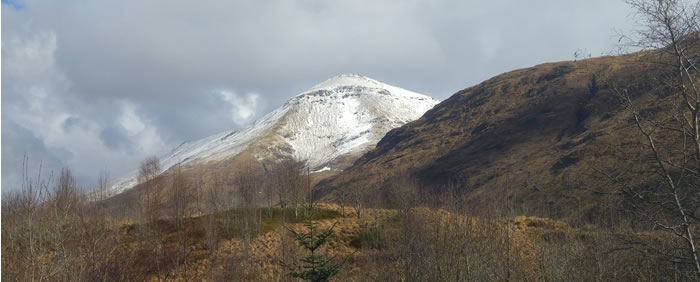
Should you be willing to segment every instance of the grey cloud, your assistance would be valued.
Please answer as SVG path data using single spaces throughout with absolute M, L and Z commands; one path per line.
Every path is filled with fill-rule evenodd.
M 85 121 L 78 117 L 72 116 L 70 116 L 64 120 L 62 124 L 62 128 L 68 133 L 70 133 L 73 128 L 80 127 L 84 128 L 89 125 L 87 125 L 86 121 Z
M 100 130 L 100 138 L 105 145 L 107 147 L 112 150 L 125 150 L 127 149 L 132 145 L 126 133 L 119 127 L 115 125 L 109 125 Z
M 27 170 L 28 177 L 38 177 L 41 164 L 42 176 L 46 177 L 53 171 L 59 171 L 64 165 L 59 155 L 62 153 L 66 158 L 66 151 L 56 153 L 46 147 L 42 140 L 35 136 L 28 130 L 11 121 L 5 117 L 2 118 L 2 184 L 3 190 L 7 189 L 11 190 L 21 186 L 22 182 L 22 167 L 25 156 L 28 158 Z
M 596 56 L 607 52 L 615 42 L 613 28 L 628 29 L 627 8 L 621 1 L 438 1 L 321 1 L 309 0 L 287 1 L 169 1 L 165 4 L 155 1 L 72 1 L 26 0 L 18 1 L 20 9 L 3 4 L 2 15 L 3 118 L 15 122 L 50 147 L 61 148 L 73 154 L 73 159 L 62 161 L 87 175 L 95 175 L 107 165 L 112 175 L 119 175 L 134 167 L 144 155 L 165 153 L 181 142 L 236 128 L 259 117 L 284 103 L 288 98 L 332 76 L 343 73 L 359 73 L 440 99 L 499 73 L 548 61 L 571 60 L 576 49 L 587 49 Z M 235 103 L 252 104 L 244 100 L 227 100 L 217 92 L 223 89 L 244 98 L 249 92 L 259 95 L 251 114 L 244 113 L 251 107 L 237 107 Z M 56 125 L 71 132 L 59 134 L 47 125 L 37 129 L 36 121 L 21 112 L 30 112 L 52 125 L 55 119 L 67 121 Z M 3 138 L 3 152 L 16 150 L 23 145 Z M 80 123 L 70 119 L 66 115 L 80 119 Z M 3 165 L 3 176 L 10 171 Z
M 47 146 L 40 137 L 35 135 L 29 130 L 15 123 L 3 116 L 2 123 L 2 191 L 4 192 L 18 189 L 27 181 L 35 181 L 39 178 L 51 185 L 55 184 L 55 177 L 62 168 L 67 167 L 65 162 L 73 160 L 74 156 L 72 152 L 66 149 Z M 81 181 L 79 184 L 80 189 L 88 188 L 94 182 L 90 176 L 85 174 L 85 170 L 73 171 L 74 176 Z M 23 171 L 23 166 L 26 166 L 26 171 Z

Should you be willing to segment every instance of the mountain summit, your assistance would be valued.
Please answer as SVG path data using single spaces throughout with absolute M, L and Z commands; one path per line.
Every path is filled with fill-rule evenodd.
M 199 140 L 186 142 L 177 147 L 161 159 L 161 166 L 164 172 L 179 166 L 200 164 L 226 160 L 244 152 L 250 153 L 261 161 L 272 161 L 287 157 L 291 157 L 306 162 L 314 170 L 339 170 L 348 166 L 363 153 L 372 148 L 390 130 L 417 119 L 439 102 L 430 97 L 386 84 L 364 76 L 352 74 L 344 74 L 329 79 L 295 96 L 280 107 L 249 126 L 240 130 L 223 132 Z M 115 194 L 137 185 L 137 172 L 133 172 L 114 183 L 112 190 Z

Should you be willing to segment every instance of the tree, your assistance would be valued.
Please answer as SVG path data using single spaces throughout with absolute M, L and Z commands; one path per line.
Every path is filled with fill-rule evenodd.
M 260 221 L 261 221 L 258 209 L 254 206 L 257 204 L 263 183 L 263 175 L 261 170 L 257 168 L 255 163 L 251 160 L 238 166 L 234 174 L 233 182 L 237 189 L 243 205 L 243 222 L 242 231 L 244 240 L 246 256 L 247 255 L 250 247 L 250 243 L 254 234 L 256 234 L 260 227 Z
M 160 206 L 160 189 L 161 189 L 158 177 L 161 171 L 159 158 L 152 156 L 142 160 L 139 169 L 138 179 L 140 186 L 139 200 L 141 208 L 141 220 L 151 222 L 157 219 Z
M 347 259 L 339 263 L 332 263 L 332 260 L 326 255 L 317 255 L 318 249 L 326 243 L 328 239 L 333 233 L 334 225 L 327 229 L 318 232 L 314 223 L 311 221 L 304 226 L 309 230 L 306 232 L 297 232 L 290 228 L 291 235 L 297 242 L 301 246 L 310 252 L 309 256 L 299 259 L 303 263 L 301 271 L 293 270 L 288 275 L 308 281 L 329 281 L 329 279 L 339 273 L 343 265 Z
M 369 191 L 368 187 L 361 185 L 354 184 L 347 189 L 348 197 L 352 207 L 355 211 L 357 218 L 361 219 L 363 215 L 363 208 L 367 205 L 368 199 L 373 196 Z
M 277 186 L 274 180 L 271 176 L 271 172 L 268 170 L 267 166 L 263 164 L 263 168 L 265 172 L 265 176 L 262 189 L 264 199 L 267 205 L 268 209 L 268 216 L 271 217 L 273 216 L 272 210 L 274 199 L 277 193 Z
M 262 191 L 263 183 L 263 175 L 261 170 L 257 168 L 255 164 L 251 161 L 238 166 L 234 174 L 233 181 L 238 190 L 242 200 L 243 206 L 247 208 L 252 207 L 258 203 L 259 195 Z
M 96 191 L 94 191 L 93 200 L 97 201 L 101 201 L 106 199 L 109 196 L 109 192 L 110 176 L 108 171 L 101 171 L 99 174 L 97 182 Z
M 651 223 L 654 229 L 666 231 L 679 240 L 679 248 L 661 248 L 647 243 L 648 248 L 656 250 L 667 259 L 682 264 L 691 265 L 697 278 L 700 273 L 700 257 L 697 240 L 700 200 L 700 102 L 698 62 L 700 55 L 700 3 L 677 0 L 628 0 L 637 13 L 638 21 L 642 27 L 627 45 L 642 49 L 640 65 L 646 66 L 656 81 L 651 81 L 656 103 L 667 101 L 669 106 L 656 111 L 651 111 L 640 106 L 644 98 L 639 95 L 636 85 L 614 87 L 613 91 L 626 110 L 631 114 L 633 122 L 641 136 L 644 144 L 640 153 L 639 164 L 650 167 L 643 175 L 653 180 L 644 185 L 631 185 L 620 180 L 619 175 L 609 175 L 611 179 L 620 185 L 620 193 L 624 199 L 624 207 Z
M 162 183 L 163 178 L 158 176 L 161 171 L 159 158 L 153 156 L 145 159 L 140 163 L 138 178 L 139 183 L 138 200 L 140 207 L 141 235 L 149 248 L 156 267 L 156 272 L 159 279 L 163 276 L 162 261 L 164 257 L 164 246 L 161 239 L 161 232 L 153 223 L 159 218 L 161 207 L 161 195 Z
M 218 221 L 219 213 L 224 207 L 227 201 L 223 199 L 224 191 L 223 193 L 224 183 L 223 178 L 220 173 L 214 172 L 205 186 L 206 190 L 205 200 L 206 204 L 206 213 L 209 215 L 205 217 L 205 225 L 207 246 L 211 251 L 215 250 L 218 244 L 219 238 L 217 230 L 219 225 Z M 227 217 L 224 217 L 224 222 L 223 227 L 225 231 L 229 229 Z
M 400 215 L 404 215 L 408 213 L 419 204 L 420 195 L 419 194 L 419 186 L 416 179 L 408 173 L 404 172 L 389 178 L 385 183 L 385 202 L 392 208 L 398 210 Z
M 88 192 L 87 196 L 92 203 L 93 212 L 98 216 L 107 216 L 107 212 L 106 209 L 107 205 L 104 200 L 106 200 L 109 196 L 109 174 L 107 171 L 103 171 L 98 174 L 97 184 L 92 190 Z
M 177 261 L 182 267 L 184 279 L 188 279 L 189 252 L 192 242 L 188 236 L 186 223 L 190 215 L 190 207 L 191 203 L 194 199 L 194 194 L 191 188 L 191 183 L 187 177 L 182 172 L 178 166 L 172 179 L 170 192 L 171 194 L 170 204 L 174 218 L 178 236 L 179 251 Z
M 161 170 L 160 166 L 160 162 L 158 158 L 154 156 L 146 157 L 141 163 L 140 162 L 138 179 L 139 183 L 145 183 L 157 177 Z
M 291 159 L 285 159 L 272 165 L 269 172 L 270 184 L 269 191 L 265 192 L 270 194 L 271 197 L 273 192 L 276 194 L 281 207 L 293 206 L 295 209 L 295 216 L 298 216 L 298 209 L 300 205 L 304 203 L 307 195 L 306 183 L 302 173 L 304 167 L 304 163 Z
M 335 224 L 326 229 L 318 230 L 313 220 L 314 204 L 311 200 L 307 206 L 309 219 L 304 225 L 307 231 L 302 232 L 298 232 L 290 227 L 288 229 L 292 237 L 297 241 L 298 245 L 302 247 L 309 252 L 309 255 L 300 259 L 301 265 L 301 270 L 298 266 L 292 265 L 286 265 L 290 272 L 288 274 L 289 276 L 302 279 L 308 281 L 329 281 L 331 277 L 337 275 L 348 260 L 349 256 L 337 263 L 333 262 L 334 258 L 329 258 L 326 254 L 318 255 L 321 247 L 326 244 L 328 240 L 334 233 Z
M 70 168 L 63 168 L 60 173 L 57 184 L 54 189 L 53 199 L 57 216 L 64 217 L 68 216 L 68 214 L 76 209 L 77 202 L 76 202 L 78 194 L 76 183 L 71 171 Z
M 192 190 L 184 174 L 182 173 L 180 168 L 178 167 L 172 180 L 171 185 L 171 206 L 172 210 L 175 220 L 176 227 L 180 227 L 184 222 L 184 220 L 188 217 L 187 212 L 188 207 L 193 199 L 193 195 Z

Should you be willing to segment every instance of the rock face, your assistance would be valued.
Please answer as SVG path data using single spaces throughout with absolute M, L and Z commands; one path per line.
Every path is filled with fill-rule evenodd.
M 281 107 L 268 114 L 250 126 L 240 130 L 224 132 L 198 140 L 185 142 L 160 159 L 163 172 L 179 166 L 191 166 L 225 160 L 246 152 L 251 154 L 259 160 L 274 160 L 289 156 L 307 163 L 312 170 L 320 171 L 344 169 L 363 153 L 372 148 L 388 131 L 418 118 L 439 102 L 430 97 L 386 84 L 370 78 L 358 75 L 340 75 L 327 80 L 292 98 Z M 119 193 L 136 185 L 137 172 L 132 172 L 115 183 L 112 188 L 113 193 Z

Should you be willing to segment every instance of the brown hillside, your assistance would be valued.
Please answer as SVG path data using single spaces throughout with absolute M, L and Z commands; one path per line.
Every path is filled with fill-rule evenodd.
M 341 174 L 318 185 L 321 195 L 329 199 L 338 199 L 354 187 L 366 187 L 378 193 L 391 175 L 407 172 L 416 177 L 425 189 L 434 194 L 448 186 L 457 188 L 465 194 L 467 201 L 474 206 L 505 199 L 524 213 L 549 217 L 590 220 L 599 218 L 616 198 L 600 193 L 594 193 L 589 190 L 612 190 L 610 183 L 605 180 L 599 169 L 629 165 L 605 152 L 618 151 L 633 155 L 638 148 L 635 141 L 638 136 L 629 118 L 616 101 L 610 88 L 615 85 L 634 86 L 631 92 L 641 96 L 642 108 L 662 110 L 661 106 L 647 94 L 653 90 L 653 71 L 638 61 L 642 53 L 616 57 L 608 57 L 544 64 L 499 75 L 480 84 L 458 92 L 429 111 L 420 119 L 390 131 L 377 145 L 375 149 L 367 153 Z

